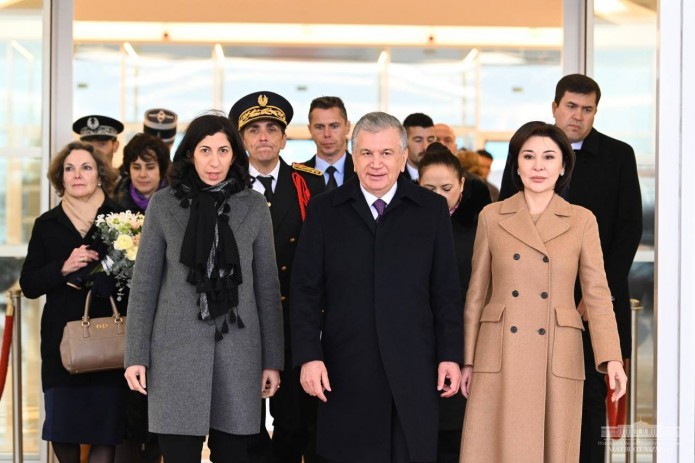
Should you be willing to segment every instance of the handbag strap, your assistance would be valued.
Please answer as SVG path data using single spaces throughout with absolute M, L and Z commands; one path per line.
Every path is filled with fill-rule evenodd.
M 91 304 L 92 294 L 90 289 L 87 294 L 85 305 L 84 316 L 83 314 L 82 320 L 83 324 L 89 323 L 89 309 Z M 110 303 L 115 321 L 120 323 L 121 319 L 121 316 L 117 308 L 114 298 L 111 296 L 109 296 Z

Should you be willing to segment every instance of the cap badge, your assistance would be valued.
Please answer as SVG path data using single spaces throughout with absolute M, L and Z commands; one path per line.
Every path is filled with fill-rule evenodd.
M 265 95 L 261 94 L 258 98 L 258 103 L 261 107 L 265 107 L 268 103 L 268 97 Z
M 159 123 L 163 123 L 166 119 L 167 117 L 163 110 L 160 110 L 157 114 L 156 116 L 157 120 Z
M 87 127 L 92 130 L 94 131 L 95 130 L 99 127 L 99 122 L 97 118 L 95 117 L 90 117 L 87 121 Z

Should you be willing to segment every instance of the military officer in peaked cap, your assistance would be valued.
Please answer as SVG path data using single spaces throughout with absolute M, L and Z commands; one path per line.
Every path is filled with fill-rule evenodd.
M 104 155 L 112 162 L 114 155 L 118 149 L 119 145 L 117 137 L 123 130 L 124 126 L 120 121 L 106 116 L 98 115 L 89 115 L 76 120 L 73 124 L 73 130 L 79 137 L 81 141 L 91 144 L 98 151 Z
M 156 108 L 145 111 L 143 126 L 143 132 L 159 138 L 171 149 L 177 133 L 177 123 L 178 117 L 176 113 L 170 110 L 162 108 Z
M 229 117 L 237 125 L 249 156 L 249 174 L 255 178 L 253 189 L 265 195 L 269 205 L 273 224 L 277 265 L 281 288 L 285 335 L 285 368 L 281 375 L 281 388 L 270 401 L 270 406 L 274 428 L 271 449 L 272 456 L 271 461 L 285 463 L 300 463 L 303 455 L 305 463 L 316 462 L 315 446 L 316 398 L 308 396 L 303 390 L 299 382 L 299 371 L 292 371 L 289 324 L 290 277 L 296 246 L 305 216 L 306 207 L 310 198 L 325 189 L 323 173 L 319 170 L 295 163 L 290 166 L 280 156 L 280 151 L 285 148 L 287 138 L 285 130 L 293 115 L 293 107 L 283 96 L 267 91 L 260 91 L 247 95 L 239 100 L 232 106 Z M 249 451 L 252 457 L 257 456 L 263 443 L 257 438 Z M 262 429 L 262 436 L 267 436 L 266 431 Z

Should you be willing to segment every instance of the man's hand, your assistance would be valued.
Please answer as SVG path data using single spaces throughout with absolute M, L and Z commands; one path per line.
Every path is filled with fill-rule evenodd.
M 438 374 L 437 391 L 443 391 L 440 397 L 450 397 L 456 394 L 459 389 L 461 378 L 461 371 L 458 364 L 454 362 L 440 362 L 438 369 Z M 445 382 L 448 378 L 450 383 L 448 386 Z
M 328 401 L 323 391 L 331 391 L 330 383 L 328 377 L 326 368 L 323 361 L 312 361 L 301 365 L 300 382 L 305 392 L 311 396 L 315 396 L 324 402 Z
M 272 369 L 264 369 L 262 373 L 262 398 L 269 398 L 275 395 L 280 386 L 280 374 L 278 370 Z

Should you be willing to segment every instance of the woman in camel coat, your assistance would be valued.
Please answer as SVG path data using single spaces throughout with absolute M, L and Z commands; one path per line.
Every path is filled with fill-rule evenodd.
M 511 140 L 508 158 L 519 193 L 507 200 L 489 205 L 480 213 L 473 258 L 473 269 L 464 312 L 464 364 L 461 392 L 469 398 L 464 423 L 461 462 L 536 463 L 578 462 L 584 368 L 581 331 L 589 324 L 597 370 L 608 373 L 615 401 L 626 392 L 626 382 L 615 318 L 605 275 L 596 219 L 589 210 L 568 203 L 557 194 L 568 184 L 574 162 L 574 154 L 563 132 L 554 126 L 540 122 L 530 122 L 521 127 Z M 574 305 L 574 286 L 578 275 L 584 297 L 580 311 Z

